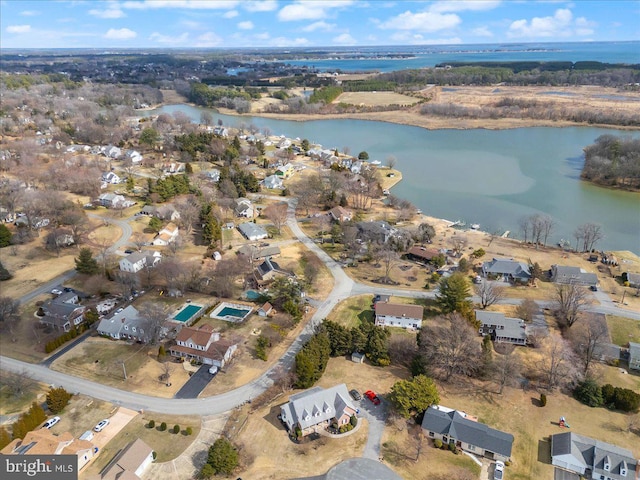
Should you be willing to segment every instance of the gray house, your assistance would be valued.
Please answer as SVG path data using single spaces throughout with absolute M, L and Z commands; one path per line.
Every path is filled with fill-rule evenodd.
M 557 265 L 551 265 L 551 279 L 554 283 L 563 284 L 571 284 L 583 286 L 598 286 L 598 281 L 596 273 L 589 273 L 578 267 L 563 266 Z
M 640 371 L 640 343 L 629 342 L 629 369 L 634 370 Z
M 38 321 L 42 324 L 50 326 L 57 330 L 62 330 L 67 332 L 84 322 L 84 317 L 85 307 L 78 304 L 79 298 L 75 292 L 66 292 L 53 299 L 46 302 L 42 305 L 41 309 L 44 314 Z
M 525 322 L 522 319 L 506 317 L 502 312 L 489 312 L 482 310 L 475 310 L 475 314 L 476 318 L 480 323 L 479 333 L 483 336 L 490 335 L 493 341 L 499 343 L 511 343 L 517 345 L 526 345 L 527 334 Z
M 145 343 L 151 340 L 151 333 L 147 320 L 141 317 L 137 309 L 130 304 L 122 312 L 114 314 L 111 318 L 103 318 L 100 322 L 97 328 L 98 333 L 116 340 L 120 339 L 125 340 L 139 341 Z
M 345 384 L 340 384 L 325 390 L 320 387 L 314 387 L 306 391 L 291 396 L 288 403 L 281 406 L 281 419 L 291 433 L 299 428 L 303 436 L 319 431 L 329 426 L 334 421 L 340 426 L 349 423 L 351 416 L 356 414 L 357 410 L 353 404 Z
M 594 480 L 633 480 L 638 478 L 638 462 L 631 451 L 597 440 L 570 432 L 551 435 L 551 456 L 553 465 L 578 474 L 582 477 Z
M 531 279 L 531 274 L 529 265 L 512 259 L 494 258 L 491 261 L 482 263 L 482 273 L 485 278 L 495 278 L 510 282 L 519 283 L 528 283 Z
M 397 233 L 397 230 L 391 226 L 387 221 L 369 221 L 367 222 L 363 221 L 356 224 L 358 231 L 358 238 L 364 241 L 370 241 L 376 243 L 383 244 L 387 242 L 391 237 Z
M 465 451 L 495 460 L 506 461 L 510 459 L 514 437 L 510 434 L 491 428 L 477 421 L 465 413 L 442 406 L 436 405 L 428 408 L 424 415 L 422 427 L 430 439 L 439 439 L 446 444 L 453 444 Z
M 264 239 L 268 237 L 267 231 L 260 225 L 255 224 L 252 222 L 246 222 L 241 224 L 237 227 L 241 234 L 250 241 L 254 241 Z

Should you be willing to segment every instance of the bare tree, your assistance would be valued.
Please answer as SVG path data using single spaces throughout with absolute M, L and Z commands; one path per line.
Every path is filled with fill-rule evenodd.
M 26 370 L 22 370 L 21 372 L 16 374 L 3 372 L 2 376 L 0 378 L 0 385 L 7 387 L 12 396 L 21 397 L 30 390 L 30 388 L 36 384 L 36 382 Z
M 584 287 L 573 284 L 557 284 L 555 288 L 555 313 L 558 320 L 562 325 L 570 328 L 573 324 L 579 320 L 581 313 L 590 302 L 586 291 Z
M 9 297 L 2 296 L 4 297 L 0 297 L 0 325 L 2 329 L 6 329 L 13 336 L 13 330 L 20 318 L 19 311 L 20 302 Z
M 476 286 L 476 292 L 480 299 L 482 309 L 485 309 L 490 306 L 500 301 L 504 296 L 505 288 L 497 285 L 493 282 L 489 281 L 483 279 L 481 283 Z
M 150 343 L 154 344 L 158 342 L 162 333 L 162 328 L 167 318 L 167 314 L 160 304 L 153 302 L 145 302 L 140 306 L 139 310 L 141 317 L 146 321 L 147 337 Z
M 556 224 L 554 220 L 548 215 L 543 215 L 541 218 L 541 223 L 543 242 L 543 246 L 547 245 L 548 238 L 555 228 Z
M 522 367 L 519 356 L 513 354 L 515 347 L 514 345 L 504 345 L 505 353 L 497 355 L 492 363 L 492 375 L 494 379 L 499 386 L 499 394 L 502 394 L 505 386 L 512 386 L 519 376 Z
M 418 227 L 418 235 L 419 233 L 418 239 L 422 244 L 427 243 L 431 243 L 432 239 L 435 237 L 436 233 L 435 228 L 431 225 L 427 223 L 421 223 Z
M 477 331 L 460 315 L 456 313 L 450 315 L 436 318 L 434 323 L 422 328 L 419 337 L 419 350 L 425 364 L 434 369 L 434 373 L 442 377 L 445 381 L 450 379 L 454 374 L 471 375 L 477 371 L 479 365 L 478 360 L 481 354 L 480 344 L 477 340 Z
M 390 169 L 394 169 L 397 164 L 397 159 L 396 157 L 392 155 L 388 155 L 385 160 L 386 166 Z
M 188 235 L 192 232 L 193 226 L 199 217 L 200 209 L 197 198 L 191 194 L 175 203 L 175 207 L 180 214 L 179 223 L 179 227 Z
M 539 307 L 535 301 L 530 299 L 524 299 L 516 309 L 516 313 L 517 317 L 523 320 L 528 323 L 533 321 L 534 316 L 539 312 Z
M 536 364 L 548 389 L 552 389 L 572 382 L 577 373 L 575 369 L 576 360 L 570 347 L 566 341 L 560 336 L 555 334 L 549 336 L 543 344 L 542 349 L 543 351 L 541 360 Z
M 132 235 L 131 239 L 131 243 L 136 247 L 136 250 L 140 252 L 145 245 L 146 247 L 147 241 L 147 240 L 144 234 L 140 232 L 136 232 Z
M 123 297 L 127 298 L 132 295 L 133 290 L 140 289 L 140 279 L 137 273 L 126 272 L 118 270 L 114 274 L 116 282 L 120 285 Z
M 519 219 L 518 223 L 523 236 L 524 243 L 527 243 L 528 239 L 528 236 L 531 228 L 530 221 L 529 217 L 526 216 Z
M 450 240 L 453 248 L 453 249 L 456 254 L 461 254 L 464 250 L 468 244 L 468 240 L 466 236 L 457 235 L 453 235 Z
M 388 349 L 391 361 L 395 365 L 401 365 L 408 368 L 412 365 L 411 364 L 418 352 L 418 347 L 414 337 L 403 334 L 392 333 L 392 334 L 388 341 Z
M 387 284 L 391 282 L 391 272 L 398 264 L 400 260 L 400 256 L 391 246 L 387 244 L 377 251 L 377 256 L 383 267 L 384 273 L 382 278 L 382 282 Z
M 569 338 L 577 355 L 583 366 L 583 373 L 586 377 L 598 351 L 604 343 L 608 341 L 608 331 L 603 316 L 596 314 L 589 314 L 583 321 L 570 331 Z
M 592 251 L 597 243 L 604 238 L 601 225 L 590 223 L 579 225 L 574 232 L 574 238 L 576 238 L 576 250 L 581 249 L 582 252 Z
M 263 215 L 267 218 L 273 223 L 277 230 L 279 235 L 281 233 L 281 229 L 287 219 L 288 204 L 284 202 L 279 203 L 270 205 L 263 210 Z

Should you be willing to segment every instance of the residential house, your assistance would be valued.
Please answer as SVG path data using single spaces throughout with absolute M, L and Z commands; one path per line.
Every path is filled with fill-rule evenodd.
M 333 220 L 340 223 L 352 220 L 353 214 L 352 212 L 340 206 L 335 206 L 337 207 L 332 208 L 328 213 Z
M 261 260 L 271 257 L 276 257 L 280 255 L 282 250 L 277 246 L 271 246 L 260 248 L 254 245 L 244 245 L 239 248 L 237 253 L 248 258 L 252 261 Z
M 211 180 L 214 182 L 218 182 L 220 180 L 220 176 L 221 174 L 220 170 L 214 169 L 213 169 L 206 172 L 206 176 Z
M 494 342 L 499 343 L 509 343 L 522 346 L 526 345 L 527 337 L 527 332 L 525 323 L 522 319 L 507 317 L 502 312 L 490 312 L 483 310 L 475 310 L 476 319 L 480 324 L 479 332 L 482 336 L 489 335 Z
M 529 265 L 512 259 L 494 258 L 490 261 L 484 262 L 482 266 L 482 273 L 485 278 L 495 278 L 510 282 L 519 283 L 528 283 L 531 279 L 531 274 Z
M 116 313 L 110 318 L 103 318 L 100 322 L 97 328 L 98 334 L 106 336 L 116 340 L 129 340 L 147 343 L 151 338 L 151 334 L 149 322 L 141 316 L 138 310 L 130 304 L 123 311 Z
M 412 247 L 407 251 L 406 255 L 407 259 L 419 262 L 430 263 L 432 259 L 442 254 L 439 250 L 432 248 L 426 248 L 418 245 Z
M 55 229 L 50 233 L 56 236 L 53 240 L 54 240 L 57 247 L 68 247 L 74 244 L 75 240 L 73 235 L 70 231 L 66 230 L 59 229 Z
M 122 154 L 122 152 L 120 148 L 112 145 L 105 147 L 103 151 L 103 154 L 109 158 L 115 159 L 120 157 Z
M 380 244 L 384 244 L 393 236 L 397 233 L 397 230 L 391 226 L 387 221 L 363 221 L 357 223 L 356 226 L 358 229 L 358 238 L 364 241 L 369 241 Z
M 268 302 L 267 302 L 257 310 L 257 314 L 260 316 L 265 317 L 269 316 L 274 310 L 272 305 Z
M 279 166 L 275 171 L 275 175 L 284 179 L 290 178 L 294 174 L 295 170 L 292 164 L 288 163 L 287 164 Z
M 235 200 L 234 212 L 237 217 L 253 218 L 255 215 L 255 209 L 253 205 L 249 199 L 242 197 Z
M 283 181 L 282 177 L 275 175 L 271 175 L 266 177 L 265 177 L 263 181 L 262 182 L 263 186 L 268 189 L 283 189 L 284 187 Z
M 121 183 L 121 179 L 118 175 L 113 172 L 109 171 L 111 172 L 107 172 L 103 173 L 101 177 L 101 181 L 106 183 L 113 184 L 117 184 Z
M 219 368 L 223 368 L 237 350 L 238 345 L 226 340 L 221 340 L 219 332 L 215 332 L 210 325 L 204 324 L 197 328 L 189 327 L 183 327 L 178 334 L 176 338 L 176 345 L 171 346 L 169 351 L 172 356 L 189 360 L 195 360 L 203 364 L 216 366 Z
M 571 432 L 551 435 L 551 455 L 552 465 L 577 474 L 586 479 L 599 480 L 633 480 L 639 478 L 640 470 L 638 462 L 631 451 L 620 447 Z
M 161 260 L 161 253 L 156 251 L 153 252 L 148 251 L 144 252 L 135 252 L 121 259 L 119 265 L 120 270 L 125 272 L 136 273 L 147 267 L 152 268 L 156 266 Z
M 117 208 L 123 205 L 125 205 L 126 201 L 125 196 L 113 193 L 103 193 L 98 197 L 98 201 L 100 205 L 108 208 Z
M 428 408 L 423 416 L 422 427 L 431 440 L 440 439 L 444 444 L 455 445 L 465 451 L 477 455 L 483 456 L 493 460 L 507 461 L 511 458 L 512 447 L 514 439 L 513 435 L 491 428 L 479 422 L 464 412 L 437 405 Z
M 270 258 L 266 258 L 263 262 L 256 267 L 255 272 L 258 282 L 262 284 L 270 281 L 274 279 L 278 275 L 293 276 L 291 273 L 284 270 L 280 268 L 280 267 L 275 261 Z
M 635 288 L 640 288 L 640 274 L 638 273 L 627 272 L 625 275 L 626 275 L 626 281 L 630 282 L 629 283 L 629 286 Z
M 143 158 L 140 152 L 133 150 L 130 149 L 125 152 L 125 159 L 129 160 L 130 162 L 134 164 L 138 164 L 142 162 Z
M 173 204 L 167 203 L 159 206 L 145 205 L 137 215 L 143 215 L 156 217 L 162 220 L 174 221 L 180 219 L 180 213 Z
M 218 126 L 214 128 L 213 131 L 214 134 L 225 138 L 229 136 L 229 134 L 228 129 L 222 126 Z
M 596 287 L 599 283 L 596 273 L 588 273 L 578 267 L 555 265 L 551 265 L 551 279 L 554 283 L 563 284 L 571 284 L 583 286 Z
M 640 343 L 629 342 L 629 370 L 635 370 L 640 371 Z
M 356 160 L 351 163 L 350 167 L 349 167 L 351 172 L 355 174 L 360 174 L 362 170 L 363 166 L 363 162 L 360 160 Z
M 41 324 L 47 325 L 55 329 L 67 332 L 84 322 L 84 314 L 86 307 L 79 305 L 79 296 L 74 292 L 66 292 L 53 299 L 44 302 L 38 312 L 43 314 L 39 320 Z
M 254 241 L 264 239 L 268 237 L 268 233 L 261 225 L 255 224 L 252 222 L 246 222 L 238 225 L 237 227 L 241 234 L 250 241 Z
M 166 246 L 175 241 L 179 234 L 179 229 L 174 223 L 170 223 L 161 229 L 152 242 L 153 245 L 158 246 Z
M 184 163 L 174 162 L 168 162 L 163 165 L 162 169 L 165 174 L 175 174 L 184 173 L 185 169 L 185 165 Z
M 289 402 L 281 406 L 281 419 L 291 433 L 299 430 L 301 437 L 309 434 L 323 430 L 333 423 L 341 426 L 349 423 L 351 416 L 356 415 L 357 409 L 353 404 L 345 384 L 340 384 L 327 389 L 315 387 L 300 393 L 290 396 Z
M 281 138 L 277 145 L 277 148 L 281 149 L 285 149 L 289 148 L 292 144 L 291 140 L 285 137 L 286 138 Z
M 51 430 L 44 428 L 39 429 L 27 432 L 23 439 L 17 438 L 0 450 L 0 454 L 7 455 L 77 455 L 78 459 L 77 470 L 80 471 L 94 456 L 97 452 L 98 448 L 88 440 L 75 439 L 71 433 L 65 432 L 59 435 L 54 434 Z
M 117 453 L 117 454 L 101 472 L 98 479 L 103 480 L 137 480 L 141 478 L 147 468 L 153 461 L 153 449 L 142 440 L 138 438 Z
M 421 328 L 422 321 L 424 310 L 423 306 L 418 305 L 398 304 L 383 302 L 377 302 L 374 307 L 375 313 L 375 326 L 386 326 L 408 328 Z

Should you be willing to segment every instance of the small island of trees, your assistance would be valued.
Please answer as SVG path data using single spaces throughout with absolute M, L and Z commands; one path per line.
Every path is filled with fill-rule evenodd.
M 581 176 L 584 179 L 599 185 L 632 190 L 640 190 L 640 139 L 628 138 L 622 138 L 612 135 L 602 135 L 596 139 L 595 143 L 584 148 L 585 161 Z

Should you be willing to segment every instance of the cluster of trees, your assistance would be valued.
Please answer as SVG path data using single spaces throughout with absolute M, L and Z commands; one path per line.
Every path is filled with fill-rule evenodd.
M 387 366 L 391 362 L 388 343 L 391 335 L 389 329 L 377 328 L 369 319 L 364 319 L 360 324 L 352 328 L 348 328 L 332 321 L 325 320 L 320 327 L 320 331 L 325 332 L 329 338 L 330 348 L 330 355 L 333 357 L 346 355 L 355 352 L 360 353 L 364 353 L 371 363 L 378 366 Z
M 188 97 L 190 101 L 198 105 L 209 107 L 219 107 L 232 108 L 239 113 L 247 113 L 250 109 L 250 104 L 251 96 L 249 93 L 231 88 L 215 87 L 213 88 L 203 83 L 193 82 Z
M 346 92 L 364 92 L 387 91 L 394 91 L 397 86 L 395 82 L 378 80 L 376 79 L 369 79 L 365 80 L 358 80 L 342 81 L 342 90 Z
M 207 459 L 199 474 L 199 479 L 209 479 L 215 475 L 223 475 L 228 476 L 235 470 L 239 463 L 239 458 L 238 451 L 230 441 L 223 436 L 217 440 L 209 448 Z
M 28 432 L 34 430 L 39 425 L 46 420 L 46 415 L 42 407 L 34 401 L 28 411 L 20 415 L 20 416 L 11 426 L 11 437 L 8 433 L 4 426 L 0 427 L 0 449 L 3 448 L 10 443 L 12 439 L 23 439 Z
M 309 103 L 319 103 L 330 104 L 343 93 L 343 89 L 341 87 L 333 86 L 326 86 L 318 89 L 314 89 L 314 91 L 309 99 Z
M 320 379 L 326 368 L 331 352 L 329 337 L 325 332 L 320 331 L 314 334 L 304 345 L 301 350 L 297 353 L 295 358 L 296 388 L 306 389 L 311 387 Z
M 160 200 L 164 202 L 176 196 L 191 193 L 196 193 L 198 189 L 191 185 L 188 175 L 174 175 L 156 180 L 155 184 L 151 185 L 150 190 L 150 195 L 157 194 Z
M 640 394 L 630 389 L 615 387 L 610 384 L 606 384 L 602 386 L 598 385 L 594 379 L 588 377 L 579 383 L 574 391 L 574 395 L 578 400 L 587 405 L 593 407 L 605 407 L 626 412 L 636 412 L 640 407 Z
M 596 139 L 595 143 L 584 148 L 585 160 L 581 176 L 584 179 L 602 185 L 636 189 L 640 188 L 640 139 L 618 137 L 613 135 L 602 135 Z
M 540 245 L 546 246 L 548 240 L 555 227 L 555 221 L 549 215 L 537 214 L 533 214 L 520 218 L 519 224 L 523 237 L 525 243 L 530 242 L 534 243 L 537 247 Z

